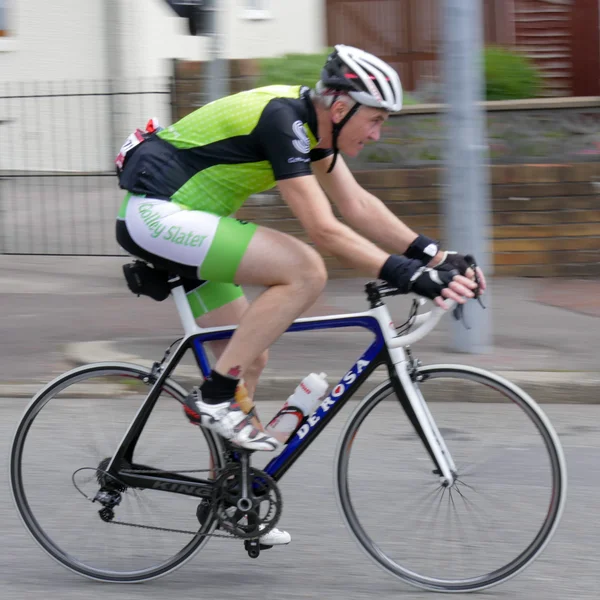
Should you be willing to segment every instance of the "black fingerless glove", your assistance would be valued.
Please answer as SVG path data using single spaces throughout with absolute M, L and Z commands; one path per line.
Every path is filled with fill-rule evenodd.
M 434 269 L 426 268 L 421 273 L 417 273 L 412 283 L 411 290 L 414 293 L 432 300 L 442 295 L 442 290 L 448 287 L 455 276 L 460 273 L 456 270 L 443 270 L 439 271 Z
M 384 264 L 379 277 L 397 288 L 404 294 L 412 292 L 432 300 L 441 295 L 442 290 L 447 287 L 454 277 L 459 274 L 457 270 L 443 270 L 439 271 L 424 267 L 421 261 L 408 259 L 402 256 L 391 255 Z
M 475 261 L 473 257 L 469 255 L 463 255 L 453 251 L 445 251 L 442 259 L 434 268 L 437 270 L 450 270 L 454 269 L 464 276 L 469 268 L 471 268 Z
M 381 269 L 379 277 L 400 290 L 401 293 L 406 294 L 410 292 L 411 284 L 411 280 L 419 269 L 423 269 L 423 265 L 421 261 L 414 259 L 413 260 L 397 255 L 390 255 Z
M 412 242 L 404 254 L 406 258 L 419 260 L 424 265 L 426 265 L 435 257 L 439 250 L 437 242 L 423 235 L 419 234 L 417 238 Z

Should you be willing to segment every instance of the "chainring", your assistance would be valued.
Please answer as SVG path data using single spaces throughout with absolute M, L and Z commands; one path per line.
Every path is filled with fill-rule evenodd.
M 242 465 L 231 465 L 226 467 L 215 481 L 213 497 L 213 508 L 221 528 L 238 538 L 247 539 L 254 539 L 266 534 L 275 527 L 281 515 L 283 503 L 280 491 L 275 481 L 267 473 L 252 467 L 248 467 L 248 498 L 251 503 L 251 508 L 247 511 L 239 510 L 238 501 L 242 499 Z

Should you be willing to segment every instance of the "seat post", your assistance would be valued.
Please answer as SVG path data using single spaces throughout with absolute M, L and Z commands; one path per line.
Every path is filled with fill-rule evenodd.
M 177 275 L 169 276 L 169 284 L 171 288 L 171 295 L 173 296 L 176 306 L 185 334 L 190 335 L 199 331 L 199 327 L 198 327 L 189 304 L 181 278 Z

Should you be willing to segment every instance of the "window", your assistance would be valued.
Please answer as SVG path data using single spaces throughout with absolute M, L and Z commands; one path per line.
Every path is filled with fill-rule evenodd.
M 243 0 L 244 6 L 243 17 L 252 20 L 258 20 L 269 19 L 271 18 L 270 7 L 270 0 Z
M 7 4 L 8 0 L 0 0 L 0 37 L 6 36 L 8 32 L 7 19 L 6 13 L 7 11 Z
M 13 0 L 0 0 L 0 52 L 14 51 L 16 48 L 16 41 L 14 35 L 14 22 L 10 17 L 10 8 L 11 10 Z

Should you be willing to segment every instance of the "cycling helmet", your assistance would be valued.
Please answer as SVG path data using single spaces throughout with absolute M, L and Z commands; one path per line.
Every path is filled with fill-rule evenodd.
M 317 86 L 317 92 L 326 89 L 341 91 L 346 93 L 359 104 L 384 109 L 391 112 L 399 111 L 402 107 L 402 86 L 397 72 L 389 65 L 375 56 L 362 50 L 344 45 L 336 45 L 333 53 L 329 55 L 321 74 L 321 79 Z
M 399 111 L 402 107 L 402 86 L 398 75 L 392 67 L 374 55 L 353 47 L 344 45 L 336 45 L 333 53 L 328 56 L 326 63 L 321 73 L 321 78 L 316 87 L 317 94 L 326 95 L 333 95 L 333 102 L 339 95 L 346 94 L 353 99 L 356 103 L 345 116 L 340 123 L 333 123 L 333 143 L 334 157 L 328 172 L 332 170 L 335 165 L 338 153 L 337 140 L 342 128 L 362 105 L 383 109 L 392 112 Z

